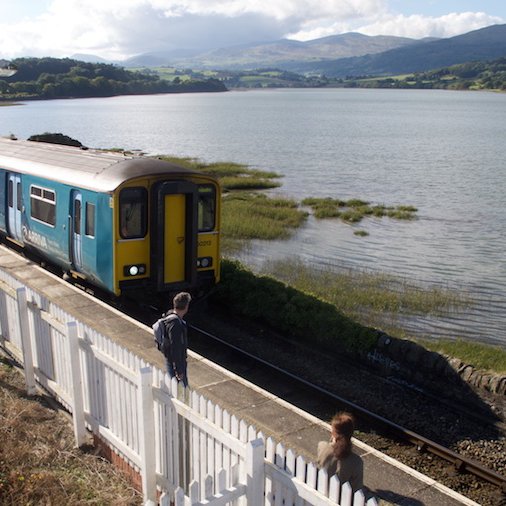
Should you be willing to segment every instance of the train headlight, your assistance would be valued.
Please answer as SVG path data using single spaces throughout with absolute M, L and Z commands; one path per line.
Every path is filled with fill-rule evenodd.
M 200 268 L 208 268 L 212 266 L 212 257 L 202 257 L 197 259 L 197 267 Z
M 133 264 L 135 265 L 130 265 L 124 266 L 124 276 L 135 276 L 142 275 L 146 273 L 146 265 L 144 264 Z

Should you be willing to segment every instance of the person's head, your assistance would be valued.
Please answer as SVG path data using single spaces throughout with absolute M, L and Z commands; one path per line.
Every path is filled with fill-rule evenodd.
M 191 301 L 191 295 L 186 292 L 181 292 L 174 296 L 173 303 L 173 307 L 176 312 L 182 316 L 188 311 L 188 308 Z
M 354 430 L 354 419 L 353 415 L 347 412 L 339 412 L 331 419 L 331 433 L 334 449 L 334 453 L 337 458 L 343 458 L 350 454 L 352 446 L 351 440 Z

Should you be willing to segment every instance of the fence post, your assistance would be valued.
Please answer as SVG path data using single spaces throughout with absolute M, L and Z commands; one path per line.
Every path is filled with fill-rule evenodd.
M 155 442 L 154 419 L 154 406 L 152 386 L 152 377 L 153 375 L 151 367 L 145 367 L 140 370 L 139 376 L 137 401 L 139 417 L 139 432 L 142 486 L 144 500 L 144 504 L 156 504 L 156 461 Z
M 257 506 L 263 504 L 265 500 L 264 497 L 265 473 L 264 466 L 264 443 L 262 439 L 257 439 L 247 444 L 246 468 L 247 480 L 247 486 L 246 497 L 248 506 Z
M 82 378 L 79 354 L 79 342 L 77 324 L 75 321 L 67 322 L 68 353 L 69 352 L 70 367 L 72 386 L 73 412 L 73 419 L 74 433 L 77 447 L 83 446 L 86 442 L 87 436 L 85 422 L 82 383 Z
M 16 290 L 17 304 L 18 308 L 19 324 L 21 339 L 23 359 L 23 363 L 25 375 L 25 382 L 28 395 L 36 395 L 36 384 L 34 370 L 33 358 L 29 328 L 28 309 L 26 293 L 26 287 L 21 287 Z

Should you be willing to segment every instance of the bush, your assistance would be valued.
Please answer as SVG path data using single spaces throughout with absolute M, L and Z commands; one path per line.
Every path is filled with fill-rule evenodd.
M 378 334 L 374 329 L 362 326 L 343 315 L 332 304 L 325 302 L 310 294 L 304 293 L 268 276 L 257 276 L 235 261 L 223 260 L 220 284 L 212 296 L 213 301 L 228 308 L 241 316 L 254 320 L 307 345 L 316 346 L 335 352 L 344 352 L 363 355 L 375 347 Z

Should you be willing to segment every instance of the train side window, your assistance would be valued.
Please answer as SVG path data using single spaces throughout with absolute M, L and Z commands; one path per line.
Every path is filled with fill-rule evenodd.
M 142 238 L 146 236 L 147 232 L 147 189 L 140 187 L 126 188 L 120 191 L 120 236 L 125 239 Z
M 198 226 L 199 232 L 205 232 L 213 230 L 215 226 L 216 202 L 216 193 L 214 185 L 199 185 L 198 190 Z
M 95 237 L 95 205 L 86 201 L 85 229 L 85 235 L 91 237 Z
M 56 196 L 55 191 L 35 186 L 31 186 L 30 191 L 30 205 L 31 211 L 30 216 L 34 219 L 49 225 L 54 226 L 56 223 Z

